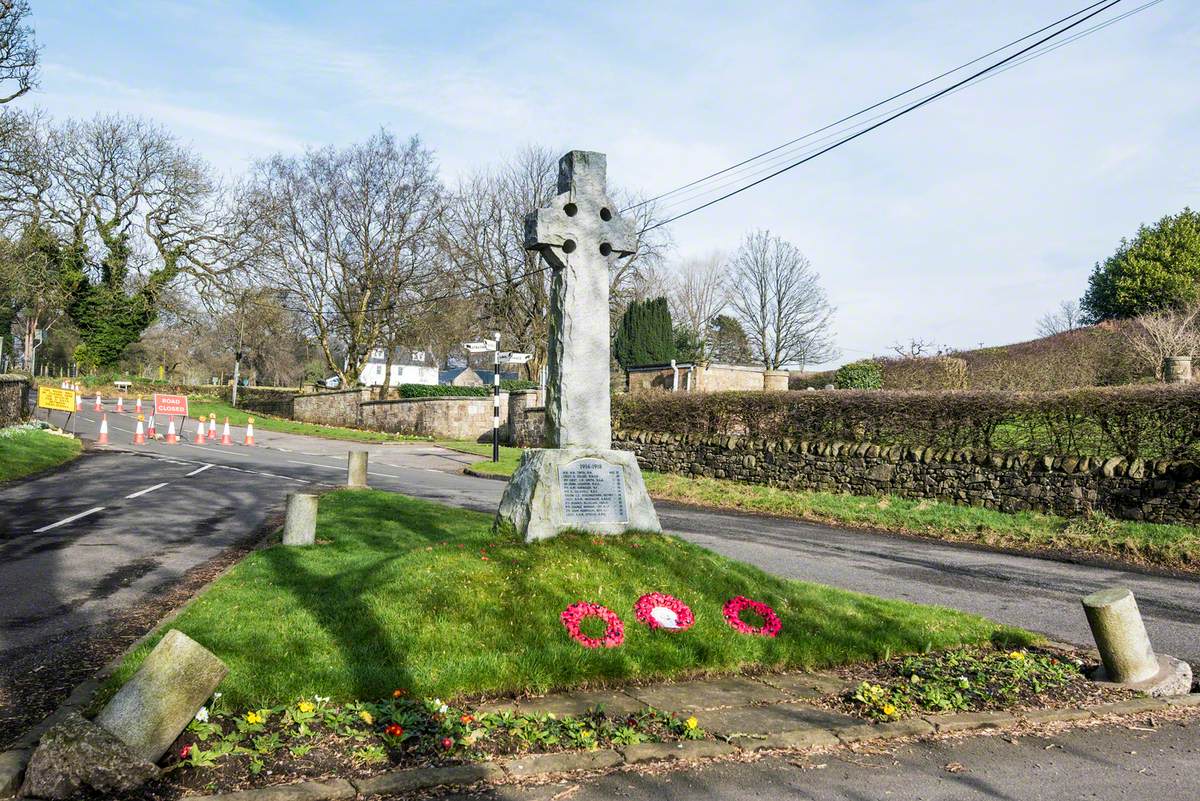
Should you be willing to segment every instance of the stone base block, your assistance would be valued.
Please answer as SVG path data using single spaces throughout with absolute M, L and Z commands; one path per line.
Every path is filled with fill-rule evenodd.
M 1193 678 L 1192 669 L 1188 663 L 1170 656 L 1158 655 L 1159 669 L 1156 674 L 1145 680 L 1127 683 L 1113 683 L 1108 681 L 1103 667 L 1098 668 L 1090 677 L 1095 681 L 1142 692 L 1152 697 L 1168 697 L 1190 694 Z
M 112 733 L 72 712 L 44 734 L 28 765 L 19 796 L 46 799 L 68 799 L 87 791 L 97 792 L 103 797 L 132 792 L 159 775 L 158 768 L 135 753 Z
M 630 530 L 660 532 L 662 527 L 647 492 L 635 455 L 627 451 L 585 448 L 526 450 L 501 499 L 495 523 L 497 530 L 512 529 L 527 542 L 547 539 L 567 530 L 579 530 L 602 534 L 615 534 Z

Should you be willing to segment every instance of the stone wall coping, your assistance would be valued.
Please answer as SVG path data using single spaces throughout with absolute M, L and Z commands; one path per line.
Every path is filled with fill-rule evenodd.
M 740 435 L 718 434 L 682 434 L 613 428 L 613 442 L 660 444 L 671 442 L 719 447 L 726 450 L 801 452 L 827 456 L 863 456 L 889 461 L 920 461 L 926 463 L 969 463 L 992 466 L 996 469 L 1032 466 L 1036 471 L 1072 474 L 1103 473 L 1108 476 L 1127 476 L 1134 479 L 1166 475 L 1178 471 L 1196 472 L 1191 481 L 1200 476 L 1200 465 L 1190 460 L 1127 458 L 1120 456 L 1032 454 L 1028 452 L 1009 452 L 970 448 L 942 448 L 900 445 L 879 445 L 864 441 L 765 439 Z
M 489 402 L 493 396 L 489 395 L 448 395 L 414 398 L 384 399 L 367 400 L 362 402 L 362 406 L 405 404 L 444 401 L 474 401 Z M 501 398 L 509 393 L 503 390 L 500 392 Z
M 365 778 L 325 779 L 220 794 L 188 797 L 193 801 L 338 801 L 376 793 L 409 792 L 445 787 L 519 783 L 530 778 L 582 772 L 612 771 L 649 763 L 712 761 L 737 757 L 740 753 L 770 750 L 793 751 L 814 748 L 838 748 L 860 743 L 935 736 L 939 733 L 1001 730 L 1020 726 L 1056 723 L 1066 724 L 1111 716 L 1139 715 L 1172 707 L 1200 707 L 1200 693 L 1168 699 L 1145 697 L 1112 703 L 1071 708 L 1008 712 L 972 712 L 943 715 L 919 715 L 892 723 L 873 723 L 865 720 L 855 725 L 792 722 L 790 729 L 752 737 L 732 735 L 726 739 L 686 741 L 678 743 L 642 744 L 598 751 L 569 751 L 508 757 L 495 761 L 448 766 L 396 769 Z M 14 750 L 0 755 L 0 794 L 16 792 L 10 776 L 3 775 L 19 757 Z

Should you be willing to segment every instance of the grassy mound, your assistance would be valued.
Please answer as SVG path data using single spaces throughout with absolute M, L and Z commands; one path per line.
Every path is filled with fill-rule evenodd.
M 491 517 L 380 491 L 339 491 L 321 497 L 316 547 L 272 547 L 253 553 L 194 602 L 171 624 L 214 651 L 232 669 L 221 690 L 234 707 L 268 706 L 318 694 L 343 700 L 384 698 L 397 688 L 448 699 L 472 694 L 536 691 L 761 667 L 822 667 L 996 639 L 1025 644 L 1031 636 L 958 611 L 879 599 L 814 584 L 784 580 L 669 536 L 640 534 L 603 538 L 572 534 L 533 546 L 492 535 Z M 588 650 L 569 639 L 558 617 L 565 606 L 581 600 L 604 604 L 624 619 L 626 638 L 621 648 Z M 653 632 L 635 620 L 631 607 L 641 594 L 654 591 L 671 593 L 690 605 L 697 619 L 693 629 L 680 633 Z M 722 618 L 722 604 L 739 593 L 772 605 L 783 620 L 783 632 L 774 639 L 735 633 Z M 116 680 L 128 679 L 154 641 L 127 658 Z
M 54 434 L 34 426 L 20 425 L 0 429 L 0 482 L 13 480 L 54 467 L 78 456 L 83 446 L 77 439 Z

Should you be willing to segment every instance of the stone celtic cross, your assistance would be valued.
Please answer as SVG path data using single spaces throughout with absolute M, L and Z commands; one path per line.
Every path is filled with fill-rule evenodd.
M 606 159 L 604 154 L 578 150 L 567 153 L 559 162 L 558 194 L 549 206 L 527 215 L 525 222 L 525 248 L 539 251 L 553 269 L 551 286 L 545 444 L 549 448 L 587 447 L 606 450 L 611 448 L 609 284 L 610 261 L 634 254 L 636 236 L 632 225 L 619 216 L 606 194 Z

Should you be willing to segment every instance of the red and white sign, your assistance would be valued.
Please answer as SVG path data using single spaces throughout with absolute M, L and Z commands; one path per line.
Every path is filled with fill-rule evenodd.
M 154 403 L 154 412 L 156 416 L 177 416 L 186 418 L 188 415 L 188 400 L 186 395 L 171 395 L 155 393 L 153 397 Z

